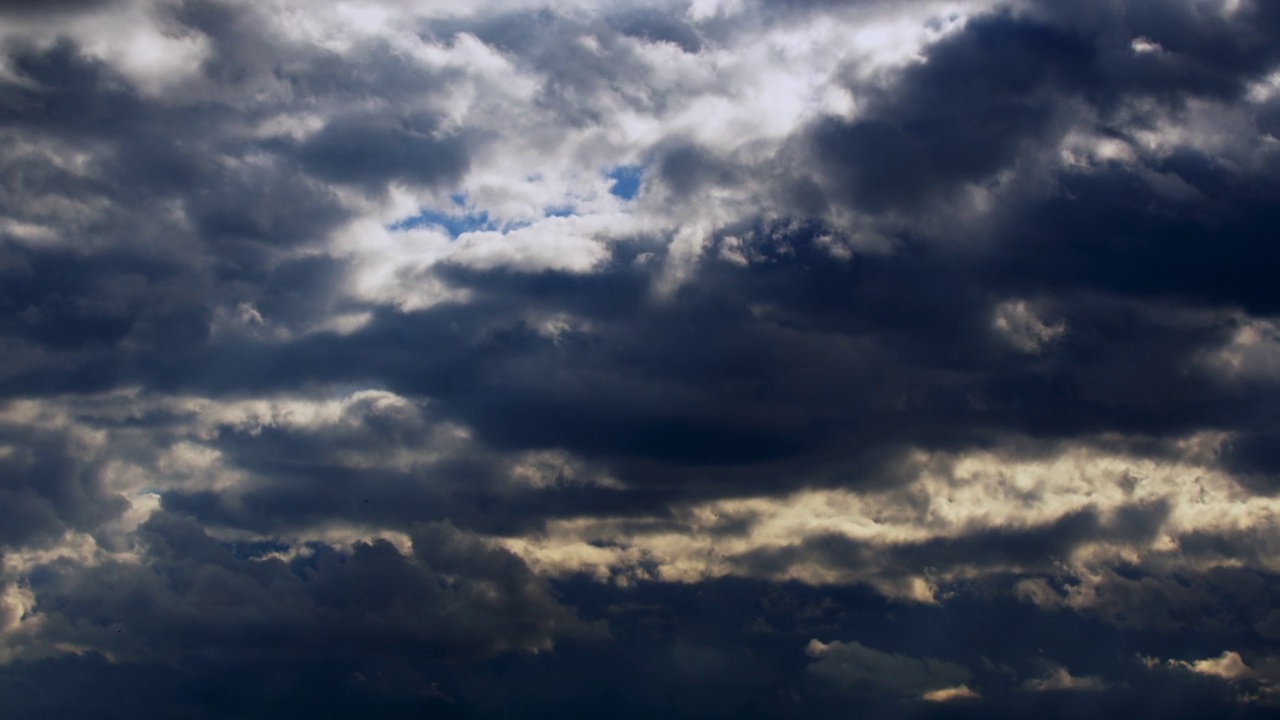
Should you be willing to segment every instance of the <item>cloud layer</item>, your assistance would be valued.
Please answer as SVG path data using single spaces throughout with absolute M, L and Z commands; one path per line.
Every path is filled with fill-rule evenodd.
M 436 3 L 195 0 L 0 1 L 0 701 L 15 717 L 283 717 L 345 712 L 380 717 L 596 714 L 611 717 L 894 717 L 1265 716 L 1278 702 L 1280 299 L 1273 280 L 1280 210 L 1280 6 L 1261 0 L 778 2 L 767 0 L 533 3 L 499 0 L 450 9 Z

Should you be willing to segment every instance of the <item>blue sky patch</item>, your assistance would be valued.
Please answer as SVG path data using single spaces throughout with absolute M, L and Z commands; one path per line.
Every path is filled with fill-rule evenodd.
M 392 230 L 397 231 L 432 225 L 443 228 L 450 236 L 455 238 L 464 233 L 476 231 L 495 230 L 494 224 L 490 221 L 486 212 L 458 214 L 448 214 L 423 208 L 417 215 L 396 222 L 388 227 Z
M 644 168 L 637 165 L 623 165 L 606 172 L 606 176 L 614 180 L 609 192 L 613 195 L 624 200 L 632 200 L 638 193 Z

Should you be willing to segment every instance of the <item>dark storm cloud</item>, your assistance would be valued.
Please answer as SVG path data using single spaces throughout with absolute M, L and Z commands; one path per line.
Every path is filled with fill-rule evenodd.
M 8 421 L 0 425 L 0 441 L 7 450 L 0 458 L 0 548 L 13 548 L 31 544 L 43 545 L 56 541 L 68 530 L 91 532 L 114 519 L 129 506 L 124 499 L 109 490 L 104 481 L 102 464 L 85 460 L 86 450 L 82 445 L 93 442 L 93 438 L 79 437 L 54 429 L 37 429 Z
M 191 521 L 160 514 L 150 518 L 138 533 L 148 559 L 145 564 L 108 564 L 90 569 L 54 564 L 32 584 L 41 595 L 46 640 L 89 644 L 125 658 L 173 658 L 193 652 L 209 655 L 324 653 L 329 654 L 412 654 L 460 659 L 487 656 L 503 651 L 548 649 L 557 640 L 603 638 L 604 627 L 581 622 L 555 599 L 545 581 L 532 574 L 520 559 L 445 525 L 420 525 L 413 531 L 413 554 L 407 557 L 388 542 L 358 543 L 345 553 L 318 543 L 309 554 L 291 561 L 238 557 L 227 544 L 217 542 Z
M 850 123 L 829 119 L 815 128 L 812 139 L 814 156 L 842 191 L 834 194 L 848 204 L 877 210 L 912 205 L 954 189 L 962 183 L 979 181 L 1010 165 L 1054 127 L 1064 94 L 1083 85 L 1094 51 L 1080 39 L 1051 27 L 1002 17 L 976 19 L 964 31 L 931 47 L 925 63 L 913 68 L 889 88 L 872 95 L 870 117 Z
M 33 47 L 20 49 L 11 60 L 20 80 L 2 85 L 8 112 L 1 117 L 5 126 L 26 131 L 13 140 L 57 138 L 72 148 L 91 148 L 96 140 L 114 151 L 93 156 L 95 172 L 75 178 L 56 167 L 44 169 L 49 181 L 78 182 L 82 193 L 109 193 L 128 203 L 141 201 L 147 192 L 167 192 L 183 195 L 190 191 L 207 159 L 178 139 L 212 132 L 227 115 L 151 105 L 103 63 L 84 55 L 72 40 L 63 39 L 47 49 Z M 60 185 L 22 189 L 28 191 L 62 191 Z
M 1030 434 L 1048 440 L 1119 431 L 1157 438 L 1210 426 L 1241 427 L 1270 395 L 1234 393 L 1206 372 L 1187 372 L 1197 353 L 1225 343 L 1231 324 L 1098 298 L 1047 306 L 1072 329 L 1045 356 L 1020 354 L 991 328 L 991 304 L 923 250 L 841 263 L 830 260 L 806 232 L 794 237 L 761 234 L 761 253 L 789 238 L 772 261 L 741 269 L 728 264 L 709 265 L 702 282 L 669 304 L 653 305 L 641 293 L 645 276 L 626 263 L 596 277 L 455 273 L 452 280 L 488 299 L 409 314 L 383 314 L 352 336 L 322 335 L 280 347 L 228 341 L 200 366 L 188 366 L 175 387 L 223 392 L 378 380 L 397 393 L 434 397 L 430 420 L 460 419 L 494 449 L 559 448 L 600 460 L 638 492 L 500 489 L 506 469 L 470 453 L 406 472 L 340 466 L 339 453 L 419 444 L 430 432 L 421 420 L 320 433 L 278 429 L 251 435 L 224 434 L 217 444 L 234 464 L 265 476 L 264 484 L 225 492 L 247 500 L 233 511 L 213 493 L 176 490 L 165 501 L 214 522 L 264 529 L 309 523 L 346 510 L 357 495 L 375 496 L 381 520 L 450 517 L 469 527 L 519 527 L 551 515 L 653 512 L 667 499 L 791 492 L 801 483 L 883 486 L 912 472 L 895 465 L 897 455 L 917 446 L 958 449 L 995 444 L 1009 434 Z M 593 333 L 552 340 L 511 316 L 529 310 L 572 313 L 592 322 Z M 758 303 L 772 303 L 764 320 L 750 311 Z
M 552 516 L 664 513 L 671 493 L 643 489 L 622 491 L 594 484 L 604 467 L 503 452 L 501 445 L 472 443 L 439 428 L 442 419 L 431 411 L 406 404 L 385 408 L 376 397 L 352 400 L 335 422 L 312 426 L 254 425 L 219 425 L 201 438 L 201 447 L 216 451 L 226 467 L 249 474 L 247 480 L 234 488 L 204 489 L 175 486 L 162 491 L 164 508 L 190 515 L 207 524 L 269 534 L 302 532 L 336 518 L 409 531 L 417 522 L 450 520 L 461 528 L 508 535 L 533 529 Z M 181 424 L 184 413 L 157 411 L 147 417 L 155 432 Z M 537 474 L 538 485 L 513 481 L 520 472 Z M 103 422 L 95 427 L 119 431 L 132 423 Z M 302 407 L 281 412 L 307 412 Z
M 1190 151 L 1171 156 L 1150 168 L 1166 177 L 1178 179 L 1191 192 L 1189 197 L 1162 193 L 1132 170 L 1112 166 L 1087 175 L 1063 177 L 1061 194 L 1028 202 L 1014 211 L 993 258 L 994 268 L 1020 292 L 1051 292 L 1073 287 L 1130 296 L 1174 298 L 1195 305 L 1238 307 L 1264 317 L 1280 311 L 1265 268 L 1277 261 L 1270 231 L 1280 220 L 1280 211 L 1272 199 L 1280 184 L 1280 167 L 1273 161 L 1250 173 Z
M 266 718 L 303 712 L 455 717 L 553 717 L 586 712 L 613 717 L 847 717 L 852 706 L 868 717 L 1011 718 L 1032 715 L 1057 718 L 1124 717 L 1150 712 L 1173 718 L 1268 717 L 1274 709 L 1236 704 L 1237 690 L 1230 683 L 1173 666 L 1146 667 L 1140 658 L 1166 650 L 1160 640 L 1110 634 L 1097 625 L 1064 615 L 1047 617 L 1017 606 L 960 601 L 948 609 L 892 606 L 857 592 L 737 582 L 710 583 L 694 588 L 656 584 L 623 590 L 585 583 L 571 590 L 610 618 L 616 634 L 613 643 L 567 644 L 552 653 L 519 655 L 465 664 L 385 657 L 300 658 L 287 662 L 247 658 L 216 663 L 188 658 L 173 664 L 113 663 L 97 653 L 15 664 L 0 682 L 0 696 L 18 717 L 99 713 L 89 699 L 104 701 L 125 718 L 173 716 Z M 857 695 L 833 694 L 804 651 L 816 635 L 833 648 L 857 646 L 915 672 L 906 678 L 878 676 L 886 682 L 857 686 Z M 963 677 L 984 695 L 981 704 L 942 707 L 884 692 L 908 680 Z M 1077 678 L 1103 673 L 1122 682 L 1099 691 L 1029 692 L 1019 687 L 1064 663 Z M 1165 642 L 1185 661 L 1220 656 L 1223 650 L 1202 638 L 1181 636 Z M 1037 648 L 1058 647 L 1068 652 L 1047 661 Z M 782 629 L 748 626 L 767 619 Z M 1244 652 L 1252 667 L 1260 658 Z
M 1259 652 L 1274 653 L 1274 644 L 1256 629 L 1267 617 L 1279 591 L 1274 574 L 1221 567 L 1201 573 L 1169 572 L 1160 569 L 1157 562 L 1150 571 L 1139 568 L 1121 567 L 1083 585 L 1081 610 L 1108 624 L 1124 629 L 1173 633 L 1190 630 L 1211 637 L 1233 638 L 1242 647 L 1252 646 Z M 1186 537 L 1187 553 L 1192 557 L 1212 556 L 1203 549 L 1204 537 Z M 1237 557 L 1246 558 L 1250 552 L 1246 550 Z M 1213 544 L 1221 544 L 1221 540 L 1214 538 Z M 1045 609 L 1055 609 L 1050 603 Z
M 1086 34 L 1103 53 L 1098 64 L 1099 82 L 1088 90 L 1091 96 L 1119 98 L 1119 92 L 1176 101 L 1191 95 L 1207 95 L 1235 99 L 1243 92 L 1249 79 L 1272 70 L 1280 54 L 1274 44 L 1274 34 L 1280 27 L 1280 14 L 1271 2 L 1239 2 L 1233 12 L 1221 12 L 1232 3 L 1218 2 L 1201 4 L 1188 2 L 1163 3 L 1153 0 L 1140 0 L 1126 3 L 1084 2 L 1068 6 L 1045 2 L 1032 2 L 1033 13 L 1070 31 Z M 1158 44 L 1162 52 L 1148 54 L 1128 52 L 1131 41 L 1139 38 Z
M 631 483 L 697 487 L 697 481 L 726 477 L 725 494 L 763 485 L 793 458 L 802 468 L 827 454 L 882 456 L 911 446 L 958 447 L 1024 431 L 1054 437 L 1113 431 L 1158 434 L 1245 423 L 1248 402 L 1186 366 L 1196 354 L 1224 343 L 1231 328 L 1222 318 L 1186 317 L 1173 308 L 1116 301 L 1114 295 L 1171 295 L 1177 301 L 1245 302 L 1248 309 L 1266 310 L 1268 294 L 1255 251 L 1272 219 L 1256 176 L 1234 177 L 1192 159 L 1181 172 L 1192 186 L 1220 186 L 1222 220 L 1157 195 L 1125 168 L 1063 179 L 1064 193 L 1016 207 L 993 250 L 946 249 L 930 239 L 906 240 L 892 255 L 835 260 L 816 242 L 827 228 L 744 227 L 757 262 L 745 268 L 710 260 L 671 302 L 655 305 L 646 294 L 652 275 L 627 263 L 635 251 L 624 247 L 603 274 L 587 277 L 439 269 L 437 276 L 485 300 L 410 314 L 379 312 L 370 326 L 350 336 L 320 335 L 274 347 L 231 336 L 200 353 L 210 309 L 196 304 L 153 342 L 177 347 L 184 327 L 193 349 L 167 364 L 154 355 L 123 364 L 108 350 L 133 334 L 145 309 L 88 293 L 93 277 L 57 293 L 42 273 L 29 276 L 45 297 L 10 301 L 30 319 L 22 337 L 45 350 L 73 340 L 95 353 L 17 374 L 12 388 L 50 387 L 77 381 L 104 388 L 119 382 L 234 392 L 323 382 L 366 382 L 440 400 L 442 416 L 466 421 L 488 444 L 507 449 L 556 447 L 617 461 Z M 1063 92 L 1082 92 L 1097 55 L 1082 34 L 1000 14 L 983 19 L 929 50 L 931 60 L 883 90 L 872 111 L 919 140 L 938 183 L 904 169 L 919 197 L 992 173 L 1041 138 Z M 216 190 L 188 198 L 199 236 L 218 247 L 257 242 L 272 246 L 320 236 L 342 214 L 324 192 L 280 172 L 188 181 Z M 295 150 L 320 176 L 377 186 L 394 177 L 434 182 L 460 170 L 461 156 L 434 140 L 394 141 L 409 131 L 383 118 L 332 121 Z M 325 293 L 302 286 L 344 276 L 340 263 L 312 260 L 284 265 L 269 273 L 231 266 L 245 291 L 227 298 L 256 300 L 267 317 L 302 320 Z M 994 305 L 1002 296 L 1035 293 L 1068 330 L 1046 355 L 1018 355 L 990 328 Z M 683 146 L 663 155 L 658 174 L 676 191 L 733 182 L 733 172 L 694 147 Z M 44 84 L 73 96 L 99 94 L 100 79 L 65 46 L 45 58 Z M 579 315 L 598 326 L 591 334 L 553 341 L 512 316 L 530 307 Z M 124 108 L 92 122 L 97 133 L 148 115 L 141 100 L 124 95 L 99 106 Z M 895 151 L 896 162 L 852 162 L 851 172 L 894 172 L 913 156 Z M 1222 264 L 1221 271 L 1182 276 L 1149 272 L 1154 261 L 1176 268 Z M 839 141 L 839 152 L 893 148 L 892 143 Z M 1170 233 L 1181 233 L 1188 257 L 1168 256 Z M 229 41 L 212 20 L 196 13 L 189 22 Z M 887 194 L 899 186 L 883 178 L 866 186 Z M 1197 221 L 1231 242 L 1211 245 Z M 1106 233 L 1132 227 L 1124 243 L 1106 241 Z M 1227 283 L 1238 271 L 1251 272 L 1256 281 Z M 946 150 L 971 153 L 952 162 L 938 156 Z M 172 272 L 153 267 L 138 273 L 142 279 Z M 334 475 L 315 463 L 305 473 Z M 714 469 L 757 464 L 763 470 Z M 775 492 L 795 487 L 769 480 Z
M 1123 507 L 1111 518 L 1100 518 L 1096 512 L 1088 511 L 1069 514 L 1047 525 L 1022 529 L 998 529 L 969 532 L 957 537 L 935 539 L 919 543 L 900 543 L 891 547 L 861 543 L 839 534 L 812 537 L 781 549 L 757 550 L 731 559 L 751 576 L 786 576 L 791 569 L 811 565 L 829 568 L 842 568 L 873 577 L 880 576 L 890 580 L 908 578 L 924 569 L 928 573 L 947 572 L 960 568 L 1016 568 L 1023 572 L 1047 572 L 1086 543 L 1105 543 L 1112 546 L 1141 545 L 1150 541 L 1167 515 L 1168 508 L 1156 505 Z
M 304 325 L 329 306 L 323 297 L 282 285 L 299 279 L 298 268 L 325 260 L 279 262 L 282 255 L 322 244 L 351 213 L 331 188 L 299 170 L 380 192 L 391 181 L 432 184 L 456 180 L 466 167 L 467 150 L 462 140 L 432 138 L 432 118 L 409 115 L 399 124 L 381 116 L 336 119 L 304 143 L 237 137 L 242 122 L 283 109 L 269 98 L 256 107 L 240 108 L 241 97 L 187 104 L 150 101 L 67 39 L 46 49 L 20 48 L 12 63 L 22 81 L 5 84 L 3 125 L 9 128 L 0 200 L 9 219 L 37 227 L 42 243 L 9 234 L 3 246 L 4 299 L 10 343 L 20 344 L 4 374 L 6 385 L 15 391 L 106 388 L 153 374 L 164 378 L 176 357 L 184 361 L 205 342 L 217 309 L 258 301 L 274 322 Z M 405 71 L 380 70 L 378 48 L 371 48 L 371 78 L 356 69 L 336 78 L 317 74 L 278 78 L 314 98 L 357 94 L 369 80 L 401 87 L 416 80 Z M 243 21 L 224 7 L 192 5 L 182 9 L 192 26 L 217 30 L 216 18 L 237 25 Z M 215 33 L 215 40 L 239 43 L 226 53 L 240 63 L 254 56 L 243 48 L 257 36 L 261 53 L 270 51 L 261 33 L 225 37 Z M 229 72 L 240 83 L 260 81 L 271 69 L 255 66 Z M 223 73 L 216 55 L 204 69 L 211 79 Z M 73 170 L 60 156 L 77 152 L 85 159 Z M 327 277 L 340 280 L 344 270 L 333 266 Z
M 207 253 L 237 261 L 240 242 L 291 245 L 315 241 L 345 215 L 329 192 L 268 164 L 250 163 L 232 171 L 217 157 L 224 151 L 243 153 L 254 149 L 219 137 L 229 108 L 172 107 L 147 102 L 100 64 L 84 57 L 67 41 L 47 51 L 27 51 L 15 64 L 35 87 L 10 86 L 18 110 L 5 118 L 6 124 L 28 133 L 14 137 L 37 142 L 56 141 L 58 151 L 85 152 L 90 159 L 85 171 L 74 174 L 55 164 L 38 164 L 14 152 L 10 166 L 7 209 L 19 218 L 48 225 L 61 244 L 90 251 L 113 247 L 137 255 Z M 76 223 L 43 209 L 57 198 L 83 203 L 87 222 Z M 172 210 L 172 201 L 188 213 L 194 227 L 184 225 Z M 96 203 L 109 205 L 106 217 L 91 210 Z
M 920 51 L 924 61 L 864 75 L 853 64 L 837 72 L 858 106 L 852 118 L 808 114 L 787 136 L 747 142 L 701 135 L 685 115 L 703 96 L 746 103 L 750 93 L 716 95 L 724 57 L 759 42 L 782 64 L 796 41 L 765 30 L 905 11 L 891 3 L 765 2 L 703 20 L 668 10 L 480 12 L 395 26 L 450 61 L 424 60 L 391 41 L 312 42 L 352 19 L 285 33 L 273 8 L 186 1 L 153 11 L 167 38 L 198 45 L 198 59 L 155 86 L 61 19 L 104 3 L 0 3 L 0 13 L 52 32 L 48 41 L 5 39 L 9 73 L 0 79 L 0 391 L 0 561 L 0 702 L 18 717 L 269 717 L 359 712 L 367 716 L 847 717 L 1210 716 L 1264 714 L 1268 676 L 1208 676 L 1193 663 L 1238 652 L 1256 670 L 1277 654 L 1270 505 L 1277 481 L 1277 376 L 1229 364 L 1245 330 L 1280 314 L 1272 237 L 1280 222 L 1275 99 L 1258 88 L 1279 63 L 1280 12 L 1273 3 L 1132 2 L 1031 3 L 974 16 Z M 633 226 L 587 233 L 603 259 L 564 270 L 521 270 L 481 235 L 445 239 L 388 229 L 405 203 L 547 203 L 538 145 L 593 182 L 617 163 L 647 162 Z M 804 508 L 813 489 L 855 496 L 867 537 L 770 520 Z M 564 191 L 578 213 L 623 213 L 589 183 Z M 360 283 L 443 289 L 430 303 L 354 291 Z M 964 685 L 978 701 L 927 703 L 922 695 Z M 672 246 L 700 222 L 715 228 L 691 250 Z M 856 587 L 812 588 L 789 578 L 845 578 Z M 1065 462 L 1022 483 L 1016 464 Z M 1120 465 L 1172 467 L 1149 483 Z M 458 247 L 493 251 L 493 264 L 470 264 Z M 990 468 L 965 475 L 954 468 L 982 452 Z M 453 113 L 473 96 L 493 118 Z M 486 61 L 502 82 L 476 81 Z M 699 77 L 678 62 L 716 65 Z
M 906 697 L 918 697 L 925 692 L 956 686 L 970 679 L 970 673 L 961 666 L 930 658 L 921 660 L 898 654 L 886 653 L 865 646 L 855 641 L 850 643 L 812 644 L 808 649 L 808 654 L 817 659 L 808 670 L 839 692 L 852 695 L 883 694 Z
M 100 9 L 105 8 L 113 4 L 116 0 L 4 0 L 0 5 L 0 14 L 8 14 L 21 17 L 26 16 L 59 15 Z
M 208 280 L 171 261 L 119 254 L 110 256 L 85 257 L 64 249 L 42 252 L 12 246 L 9 251 L 10 264 L 0 272 L 5 281 L 0 293 L 0 305 L 8 315 L 2 323 L 10 343 L 21 350 L 13 353 L 0 381 L 8 395 L 107 390 L 126 380 L 140 353 L 127 347 L 147 348 L 146 361 L 163 367 L 190 360 L 191 354 L 207 340 L 210 313 L 206 292 L 211 290 Z
M 1280 489 L 1280 434 L 1270 433 L 1248 432 L 1236 436 L 1226 449 L 1223 460 L 1226 466 L 1241 477 L 1244 482 L 1257 491 L 1272 494 Z
M 758 233 L 756 248 L 769 260 L 746 268 L 711 261 L 693 285 L 671 302 L 655 305 L 637 291 L 645 277 L 626 264 L 592 278 L 549 274 L 527 279 L 498 274 L 455 273 L 452 280 L 490 300 L 407 315 L 383 315 L 351 338 L 317 337 L 293 347 L 267 351 L 255 364 L 267 377 L 239 382 L 353 381 L 374 375 L 400 393 L 432 395 L 489 441 L 508 448 L 557 446 L 591 455 L 641 456 L 678 463 L 709 464 L 756 461 L 789 456 L 834 438 L 862 437 L 869 452 L 895 443 L 946 446 L 992 433 L 1028 431 L 1053 437 L 1114 430 L 1143 433 L 1184 432 L 1206 424 L 1230 423 L 1261 398 L 1236 395 L 1207 372 L 1187 367 L 1198 353 L 1227 343 L 1233 326 L 1226 315 L 1204 316 L 1081 293 L 1045 303 L 1070 329 L 1044 357 L 1017 352 L 991 327 L 995 300 L 972 282 L 983 267 L 960 273 L 961 262 L 979 262 L 926 246 L 844 262 L 828 257 L 811 230 L 793 234 Z M 576 314 L 593 324 L 592 334 L 555 341 L 510 316 L 532 309 Z M 1027 281 L 1010 273 L 1010 280 L 995 277 L 991 290 L 1008 281 L 1011 295 Z
M 1279 56 L 1271 42 L 1279 26 L 1275 11 L 1267 3 L 1245 3 L 1240 13 L 1229 20 L 1214 15 L 1204 19 L 1187 3 L 1162 4 L 1139 2 L 1108 9 L 1092 4 L 1066 11 L 1054 6 L 1045 12 L 1059 22 L 1002 14 L 973 19 L 964 30 L 928 48 L 924 63 L 907 69 L 890 86 L 866 90 L 867 115 L 852 122 L 834 119 L 819 122 L 811 131 L 813 158 L 826 174 L 833 196 L 853 206 L 875 210 L 911 207 L 928 200 L 947 197 L 966 183 L 982 183 L 999 171 L 1038 161 L 1037 153 L 1080 120 L 1080 108 L 1092 106 L 1104 128 L 1115 131 L 1116 113 L 1129 112 L 1137 100 L 1152 99 L 1176 108 L 1196 97 L 1235 99 L 1244 93 L 1247 82 L 1273 70 Z M 1130 44 L 1140 39 L 1161 44 L 1161 52 L 1137 53 Z M 1099 25 L 1095 16 L 1115 13 L 1117 25 Z

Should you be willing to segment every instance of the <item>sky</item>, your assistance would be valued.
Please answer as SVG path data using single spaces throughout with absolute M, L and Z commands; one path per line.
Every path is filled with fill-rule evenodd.
M 1259 718 L 1280 715 L 1280 2 L 1265 0 L 487 0 L 471 3 L 400 0 L 0 0 L 0 706 L 6 719 L 549 718 Z

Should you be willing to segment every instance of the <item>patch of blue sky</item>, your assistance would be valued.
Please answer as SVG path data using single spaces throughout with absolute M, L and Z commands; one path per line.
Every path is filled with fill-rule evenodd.
M 644 169 L 642 165 L 624 165 L 613 168 L 604 174 L 614 181 L 609 190 L 611 194 L 624 200 L 631 200 L 638 194 Z
M 472 212 L 466 210 L 466 195 L 456 194 L 449 197 L 455 208 L 452 212 L 444 212 L 427 208 L 420 208 L 418 214 L 400 220 L 386 227 L 391 230 L 400 231 L 427 226 L 434 226 L 443 230 L 453 238 L 469 232 L 486 231 L 506 232 L 528 226 L 532 224 L 526 221 L 510 222 L 499 225 L 490 219 L 486 211 Z M 576 215 L 576 207 L 571 204 L 548 207 L 544 209 L 544 217 L 569 217 Z
M 450 214 L 424 208 L 416 215 L 401 220 L 389 226 L 392 231 L 406 230 L 426 226 L 435 226 L 441 228 L 454 238 L 468 232 L 494 230 L 498 228 L 490 221 L 487 212 Z

